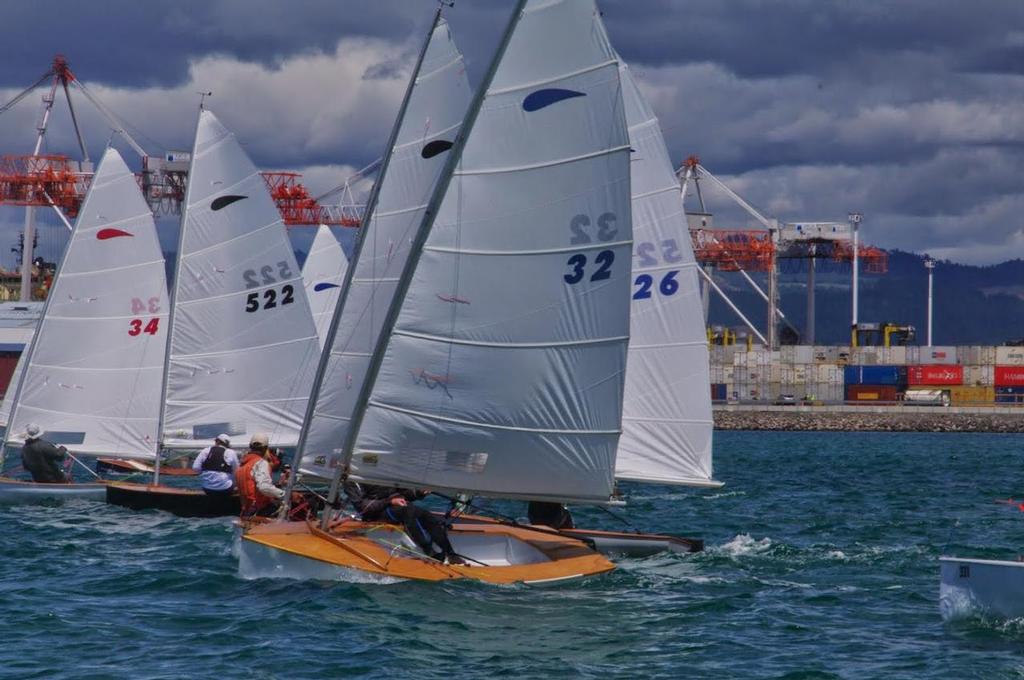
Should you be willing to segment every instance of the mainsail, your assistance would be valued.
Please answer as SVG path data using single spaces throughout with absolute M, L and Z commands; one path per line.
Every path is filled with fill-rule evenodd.
M 348 260 L 341 245 L 327 225 L 319 225 L 317 232 L 302 269 L 302 276 L 320 344 L 322 350 L 327 329 L 332 319 L 348 266 Z
M 273 445 L 294 446 L 306 407 L 319 351 L 316 332 L 300 274 L 283 222 L 259 173 L 236 139 L 208 110 L 200 111 L 181 229 L 173 295 L 162 433 L 167 448 L 196 448 L 222 432 L 244 441 L 255 432 L 267 432 Z
M 628 67 L 620 67 L 631 145 L 634 151 L 631 164 L 634 247 L 631 322 L 622 429 L 616 463 L 616 477 L 620 479 L 697 486 L 720 486 L 712 477 L 711 441 L 713 427 L 709 388 L 709 360 L 695 259 L 693 254 L 679 184 L 672 167 L 658 121 L 640 92 Z
M 26 425 L 35 422 L 45 430 L 47 439 L 62 444 L 75 453 L 110 454 L 125 458 L 153 459 L 157 449 L 157 418 L 166 339 L 167 289 L 164 261 L 151 212 L 138 187 L 136 180 L 116 150 L 107 149 L 94 177 L 58 268 L 32 343 L 26 347 L 22 373 L 16 387 L 6 444 L 22 444 Z
M 407 260 L 410 242 L 423 218 L 424 211 L 448 156 L 447 152 L 459 130 L 471 96 L 463 61 L 445 21 L 439 19 L 427 39 L 419 67 L 412 75 L 407 100 L 393 130 L 393 144 L 377 181 L 375 206 L 368 206 L 372 214 L 363 227 L 335 322 L 329 354 L 323 358 L 322 378 L 313 393 L 313 407 L 307 421 L 307 433 L 301 448 L 303 469 L 326 477 L 332 475 L 330 457 L 335 466 L 340 459 L 340 447 L 348 433 L 349 424 L 399 278 Z
M 351 478 L 508 497 L 606 501 L 612 490 L 621 414 L 629 324 L 631 228 L 629 145 L 616 56 L 608 43 L 593 0 L 538 0 L 527 3 L 490 85 L 453 177 L 443 179 L 444 197 L 422 251 L 412 253 L 414 269 L 402 290 L 406 291 L 363 411 L 349 461 Z

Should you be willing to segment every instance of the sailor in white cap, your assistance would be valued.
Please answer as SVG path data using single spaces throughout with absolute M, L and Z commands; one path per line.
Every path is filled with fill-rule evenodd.
M 41 438 L 42 430 L 38 424 L 30 423 L 26 426 L 25 443 L 22 449 L 22 465 L 32 476 L 34 482 L 41 483 L 65 483 L 69 481 L 63 467 L 67 452 L 64 447 L 57 447 L 52 443 Z
M 192 467 L 199 475 L 203 490 L 209 495 L 228 495 L 234 492 L 234 478 L 239 466 L 239 459 L 237 454 L 230 446 L 229 435 L 221 434 L 216 437 L 212 446 L 206 448 L 198 455 L 193 463 Z

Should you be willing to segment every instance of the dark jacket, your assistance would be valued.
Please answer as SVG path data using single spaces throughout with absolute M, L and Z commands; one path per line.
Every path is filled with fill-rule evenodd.
M 22 466 L 31 473 L 33 481 L 41 483 L 64 483 L 68 481 L 63 469 L 62 464 L 67 453 L 63 448 L 59 448 L 47 441 L 37 438 L 35 439 L 27 439 L 22 451 Z
M 400 496 L 410 503 L 423 498 L 428 494 L 424 492 L 390 486 L 382 486 L 366 484 L 358 484 L 354 482 L 345 482 L 343 489 L 347 497 L 364 520 L 374 521 L 380 517 L 390 504 L 392 499 Z

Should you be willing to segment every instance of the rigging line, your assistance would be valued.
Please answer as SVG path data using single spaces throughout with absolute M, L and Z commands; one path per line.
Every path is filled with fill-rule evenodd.
M 597 507 L 629 528 L 635 533 L 638 534 L 642 533 L 638 527 L 630 521 L 613 512 L 604 506 L 598 505 Z
M 101 479 L 100 475 L 99 475 L 86 465 L 69 451 L 65 449 L 66 454 L 75 462 L 82 466 L 86 470 L 97 479 Z

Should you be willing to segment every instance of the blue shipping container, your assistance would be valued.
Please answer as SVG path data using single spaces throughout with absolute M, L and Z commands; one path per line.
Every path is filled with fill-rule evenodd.
M 719 383 L 717 384 L 711 384 L 711 399 L 714 401 L 727 401 L 727 385 L 724 383 Z
M 905 385 L 907 381 L 906 366 L 858 365 L 847 365 L 844 370 L 844 381 L 846 385 L 885 385 L 898 386 Z

